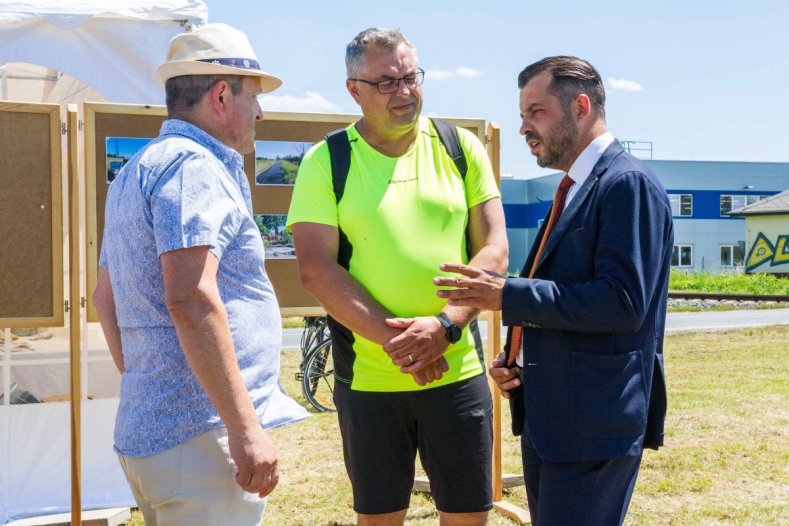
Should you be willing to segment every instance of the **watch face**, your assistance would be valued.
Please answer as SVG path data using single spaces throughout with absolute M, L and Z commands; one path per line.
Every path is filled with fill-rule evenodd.
M 447 329 L 447 339 L 452 343 L 456 343 L 460 340 L 462 333 L 461 329 L 457 325 L 453 324 Z
M 456 343 L 460 340 L 462 333 L 462 329 L 457 325 L 450 320 L 444 313 L 440 313 L 437 317 L 441 323 L 444 328 L 445 332 L 445 338 L 452 344 Z

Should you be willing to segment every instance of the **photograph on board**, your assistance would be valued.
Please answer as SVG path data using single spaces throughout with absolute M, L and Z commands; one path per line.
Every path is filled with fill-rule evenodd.
M 148 138 L 112 137 L 107 137 L 105 145 L 106 157 L 106 180 L 107 184 L 111 183 L 115 178 L 128 160 L 152 139 Z
M 255 141 L 255 185 L 294 185 L 299 166 L 304 155 L 315 144 L 311 142 L 285 141 Z
M 286 228 L 287 214 L 257 214 L 253 216 L 258 226 L 265 249 L 265 259 L 295 259 L 295 252 L 292 234 Z

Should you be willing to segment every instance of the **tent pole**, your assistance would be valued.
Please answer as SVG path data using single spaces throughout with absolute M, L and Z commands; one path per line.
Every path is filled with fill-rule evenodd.
M 5 64 L 0 65 L 0 81 L 2 88 L 0 95 L 0 100 L 8 100 L 8 81 L 7 68 L 7 64 L 3 63 Z
M 68 190 L 69 214 L 69 236 L 70 278 L 69 283 L 70 313 L 70 405 L 71 439 L 71 525 L 82 525 L 81 460 L 81 410 L 82 396 L 81 365 L 81 335 L 84 298 L 82 294 L 80 277 L 81 261 L 80 226 L 81 207 L 77 146 L 78 115 L 76 105 L 70 104 L 67 107 Z

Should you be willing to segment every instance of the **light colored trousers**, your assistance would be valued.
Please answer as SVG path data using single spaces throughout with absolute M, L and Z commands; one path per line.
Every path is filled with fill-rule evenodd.
M 222 427 L 199 435 L 179 445 L 154 455 L 142 457 L 118 456 L 135 499 L 144 518 L 145 526 L 214 526 L 218 525 L 257 526 L 261 524 L 266 501 L 257 495 L 245 492 L 235 482 L 235 465 L 229 453 L 227 431 Z

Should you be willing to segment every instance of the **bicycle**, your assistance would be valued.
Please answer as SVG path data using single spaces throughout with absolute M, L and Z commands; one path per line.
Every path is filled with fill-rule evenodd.
M 296 373 L 296 379 L 300 381 L 303 395 L 318 412 L 332 412 L 336 411 L 333 400 L 334 380 L 334 370 L 332 352 L 332 342 L 326 317 L 305 317 L 305 328 L 301 340 L 301 348 L 303 355 L 300 371 Z

